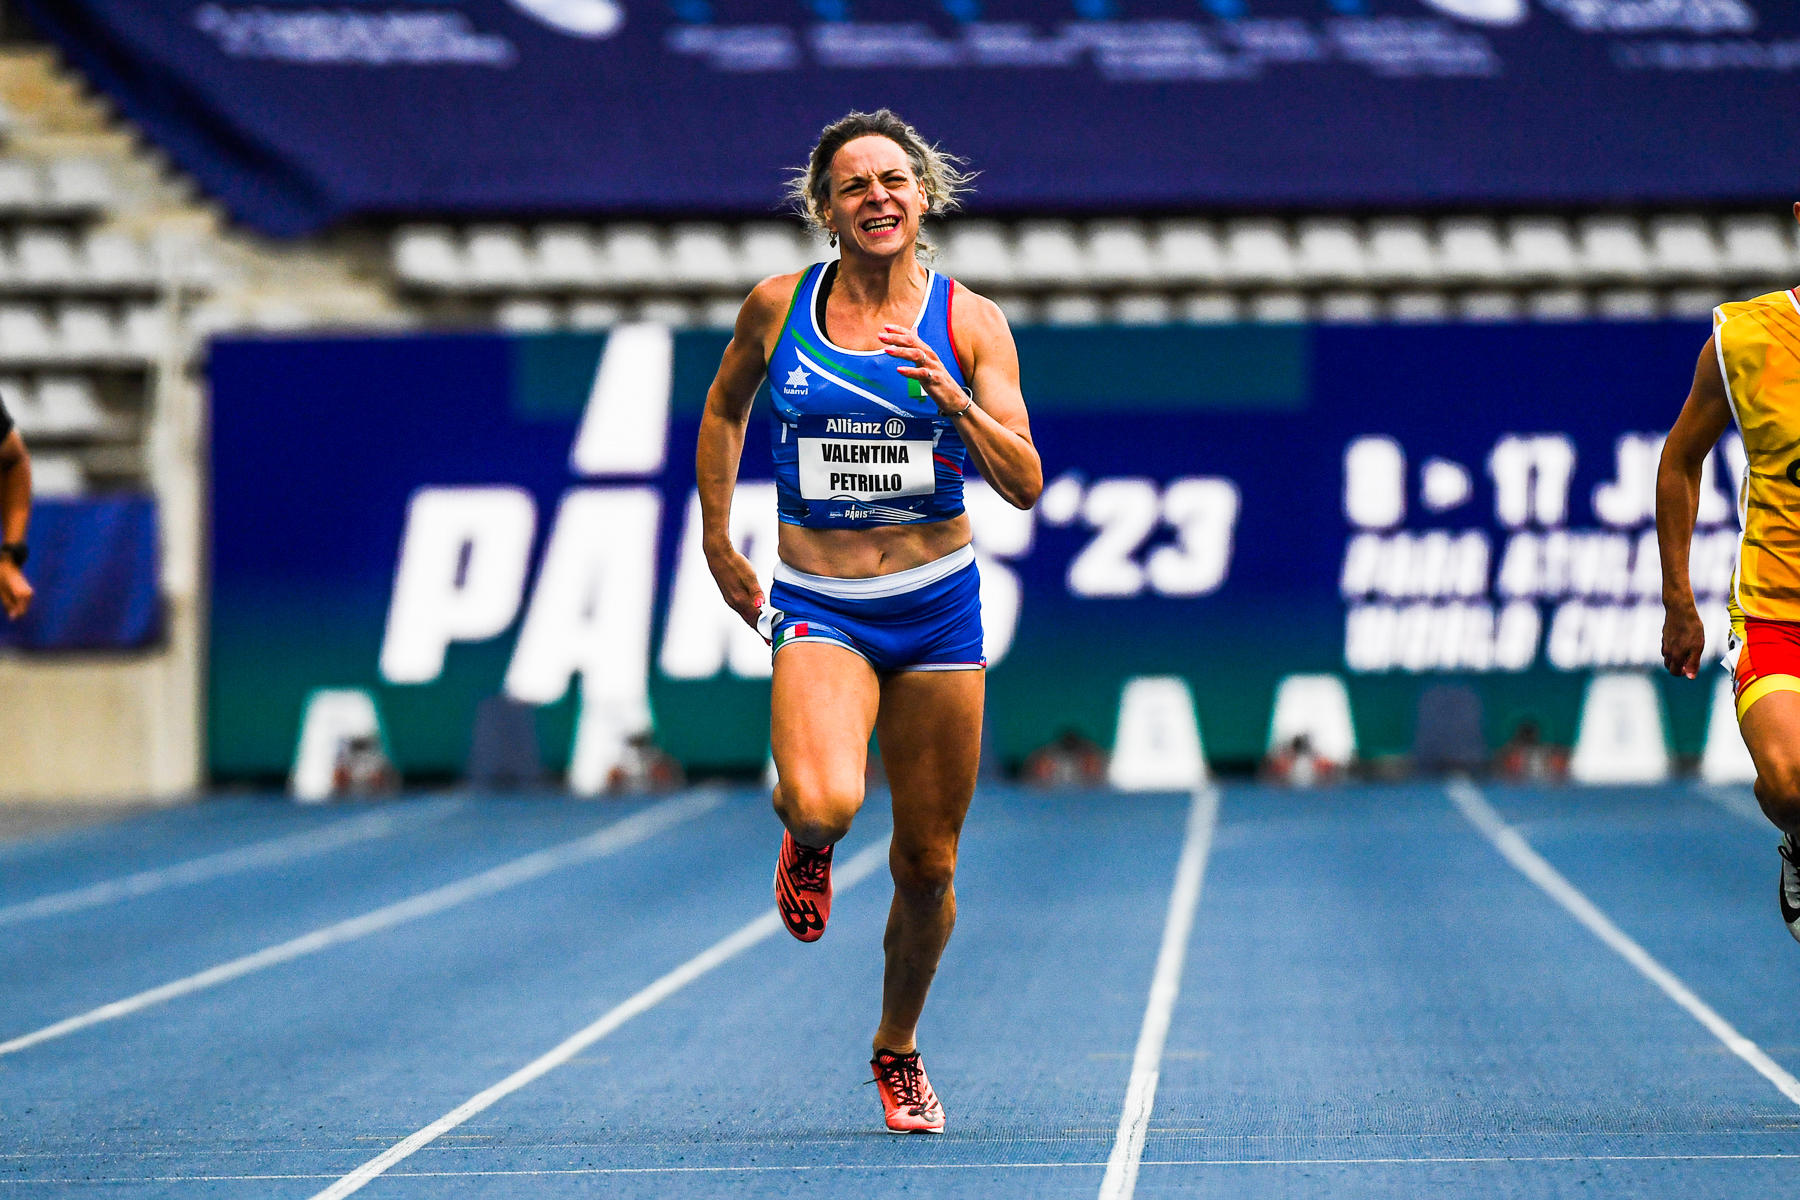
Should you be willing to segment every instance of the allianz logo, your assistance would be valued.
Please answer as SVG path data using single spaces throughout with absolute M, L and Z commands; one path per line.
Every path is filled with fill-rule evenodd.
M 827 418 L 825 433 L 844 435 L 848 434 L 865 435 L 885 434 L 888 438 L 899 438 L 903 436 L 906 428 L 904 421 L 898 418 L 891 418 L 884 423 L 879 421 L 865 421 L 847 418 Z

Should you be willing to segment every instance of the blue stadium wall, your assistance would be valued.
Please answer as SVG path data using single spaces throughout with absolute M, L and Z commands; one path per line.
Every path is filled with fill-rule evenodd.
M 1273 688 L 1290 672 L 1334 672 L 1347 679 L 1364 754 L 1401 754 L 1409 747 L 1421 690 L 1445 679 L 1471 682 L 1482 696 L 1491 744 L 1529 715 L 1556 741 L 1572 738 L 1583 683 L 1595 668 L 1656 669 L 1660 610 L 1651 505 L 1657 443 L 1683 399 L 1706 327 L 1673 322 L 1562 325 L 1025 329 L 1018 332 L 1027 398 L 1049 485 L 1038 511 L 1025 518 L 980 495 L 975 534 L 989 591 L 991 728 L 996 752 L 1013 760 L 1069 725 L 1109 742 L 1122 681 L 1140 673 L 1177 673 L 1192 682 L 1207 752 L 1216 761 L 1251 761 L 1265 749 Z M 315 688 L 355 685 L 374 692 L 400 765 L 419 774 L 461 769 L 477 701 L 511 686 L 534 702 L 546 761 L 566 762 L 586 662 L 598 692 L 645 690 L 663 742 L 693 769 L 756 769 L 767 753 L 767 652 L 725 612 L 695 559 L 692 450 L 703 397 L 725 335 L 649 331 L 603 388 L 610 338 L 594 334 L 219 339 L 211 348 L 213 509 L 208 712 L 209 765 L 216 778 L 278 774 L 291 762 L 304 698 Z M 1742 451 L 1728 440 L 1711 463 L 1693 569 L 1716 640 L 1737 530 L 1732 495 Z M 454 550 L 434 601 L 423 514 L 440 503 L 472 515 L 489 540 Z M 1698 754 L 1715 668 L 1698 683 L 1661 680 L 1674 750 Z M 602 435 L 622 418 L 653 459 L 597 470 L 574 450 L 585 421 Z M 767 481 L 766 403 L 759 401 L 743 463 L 745 495 Z M 749 511 L 745 517 L 766 563 L 774 524 Z M 395 595 L 405 555 L 426 591 Z M 417 637 L 448 605 L 466 613 Z

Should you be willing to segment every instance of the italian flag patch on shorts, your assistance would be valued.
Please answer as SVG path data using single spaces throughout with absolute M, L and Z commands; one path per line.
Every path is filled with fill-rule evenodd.
M 807 636 L 809 626 L 804 622 L 799 622 L 789 626 L 777 635 L 775 643 L 777 647 L 795 638 Z

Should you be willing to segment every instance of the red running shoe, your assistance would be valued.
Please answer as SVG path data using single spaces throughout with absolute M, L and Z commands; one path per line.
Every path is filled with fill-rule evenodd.
M 778 909 L 788 932 L 802 942 L 817 941 L 822 935 L 829 916 L 832 893 L 830 875 L 833 848 L 815 849 L 798 844 L 785 830 L 774 883 Z
M 942 1133 L 945 1126 L 945 1113 L 923 1069 L 919 1053 L 899 1054 L 881 1049 L 870 1063 L 884 1105 L 886 1126 L 890 1133 Z

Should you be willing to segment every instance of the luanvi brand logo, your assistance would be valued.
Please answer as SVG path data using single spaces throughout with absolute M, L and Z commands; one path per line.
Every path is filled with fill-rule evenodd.
M 555 29 L 574 36 L 596 39 L 610 37 L 618 31 L 624 22 L 623 6 L 613 0 L 508 0 L 517 8 Z
M 808 394 L 810 389 L 810 377 L 804 368 L 797 366 L 787 374 L 783 387 L 784 394 L 793 395 L 801 395 Z

